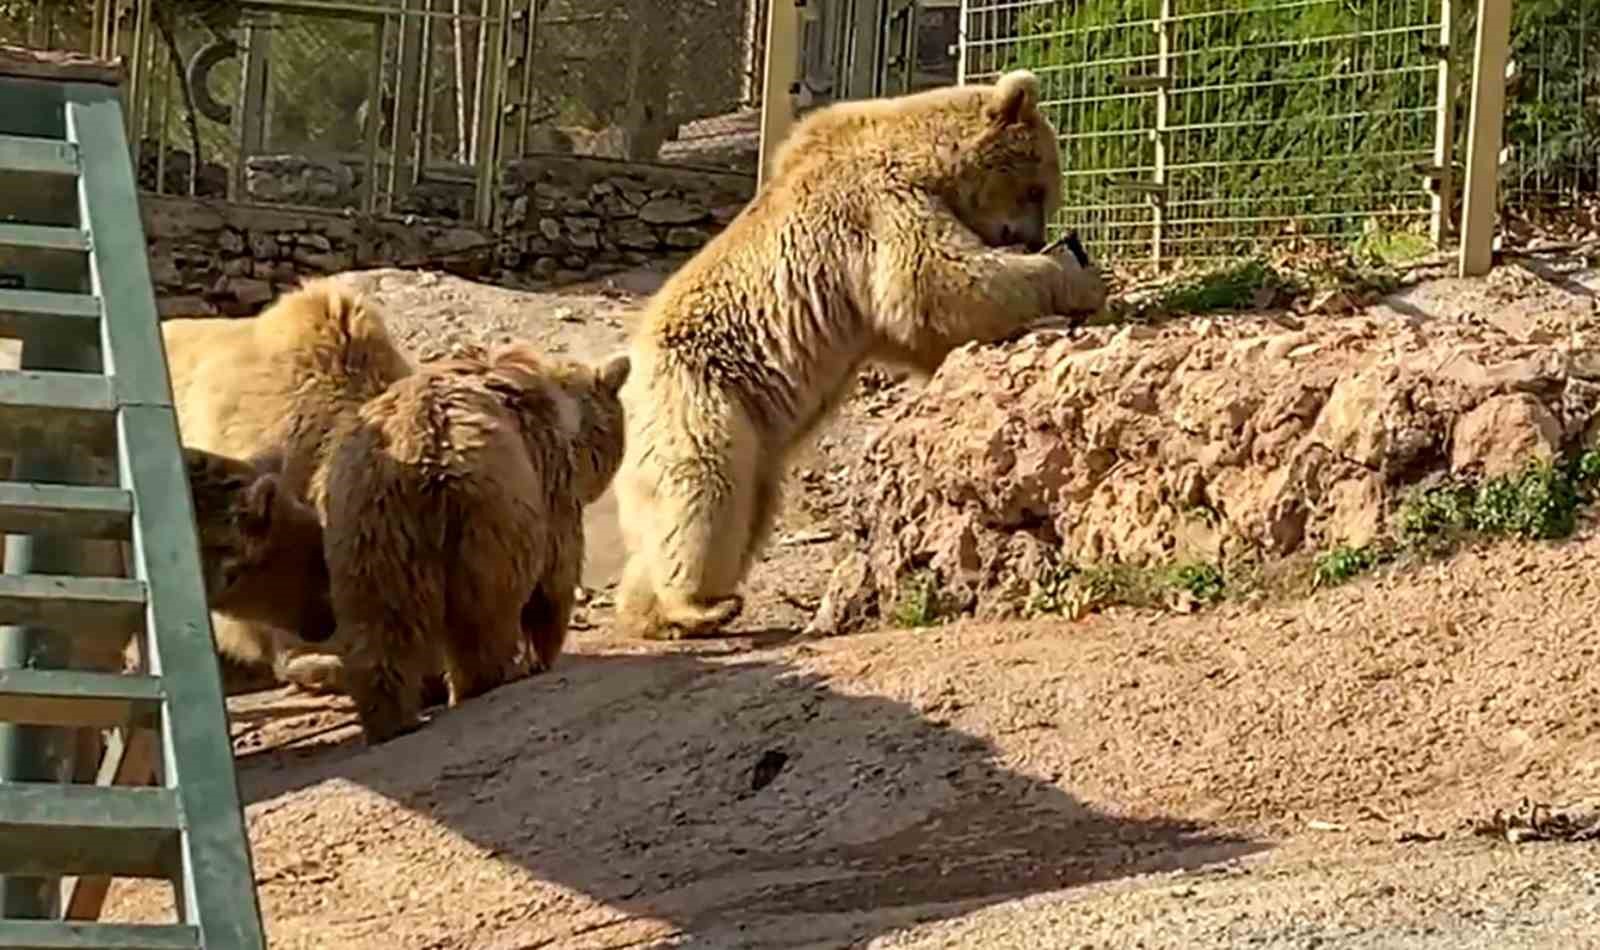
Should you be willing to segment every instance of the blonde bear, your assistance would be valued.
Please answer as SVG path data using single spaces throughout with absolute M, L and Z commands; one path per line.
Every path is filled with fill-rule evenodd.
M 353 425 L 360 406 L 412 371 L 411 363 L 392 341 L 375 302 L 339 278 L 318 278 L 282 295 L 256 318 L 169 318 L 161 327 L 184 446 L 237 458 L 272 459 L 281 491 L 320 510 L 325 462 L 341 429 Z M 278 676 L 314 688 L 333 688 L 339 671 L 330 657 L 307 651 L 297 631 L 216 611 L 212 618 L 220 657 L 231 667 L 275 669 Z M 303 658 L 298 675 L 292 665 Z
M 1075 246 L 1045 255 L 1046 225 L 1060 204 L 1061 171 L 1055 131 L 1039 109 L 1039 81 L 1028 71 L 1014 71 L 991 86 L 967 86 L 826 107 L 799 122 L 775 158 L 771 178 L 733 222 L 669 280 L 648 303 L 631 339 L 632 372 L 621 394 L 626 414 L 626 453 L 614 486 L 628 559 L 617 597 L 621 629 L 648 638 L 711 634 L 735 618 L 744 606 L 737 590 L 767 538 L 780 505 L 780 487 L 789 458 L 845 398 L 864 362 L 883 362 L 931 374 L 958 345 L 1004 339 L 1041 318 L 1097 311 L 1106 302 L 1105 284 Z

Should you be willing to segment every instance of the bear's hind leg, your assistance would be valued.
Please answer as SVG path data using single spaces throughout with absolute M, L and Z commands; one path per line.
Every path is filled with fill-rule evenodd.
M 368 744 L 377 745 L 421 728 L 422 682 L 426 669 L 433 665 L 432 653 L 414 637 L 404 644 L 388 644 L 388 650 L 382 650 L 384 631 L 356 628 L 351 630 L 352 637 L 360 645 L 348 660 L 344 673 L 344 684 L 356 707 Z
M 494 628 L 480 626 L 471 631 L 471 643 L 462 643 L 452 639 L 443 651 L 446 684 L 448 688 L 448 706 L 455 707 L 466 701 L 486 694 L 520 677 L 519 660 L 521 625 L 499 625 Z
M 746 576 L 762 553 L 771 535 L 782 505 L 782 474 L 763 474 L 755 485 L 752 522 L 740 570 L 741 577 Z
M 668 640 L 710 635 L 730 623 L 742 613 L 744 605 L 743 596 L 735 592 L 713 597 L 690 593 L 677 583 L 658 586 L 657 572 L 645 553 L 630 558 L 618 587 L 616 613 L 618 627 L 624 635 L 643 639 Z
M 618 594 L 618 618 L 624 630 L 649 640 L 709 636 L 736 618 L 743 610 L 743 598 L 737 593 L 754 527 L 755 479 L 751 466 L 736 466 L 720 460 L 699 460 L 680 465 L 659 485 L 647 504 L 640 504 L 638 516 L 645 526 L 639 534 L 640 547 L 631 553 Z
M 520 623 L 523 637 L 533 650 L 540 671 L 550 671 L 562 652 L 568 633 L 576 596 L 576 589 L 581 579 L 582 546 L 580 534 L 577 546 L 577 557 L 555 567 L 540 583 L 521 610 Z
M 523 601 L 515 586 L 508 584 L 484 586 L 482 576 L 458 573 L 452 586 L 451 607 L 445 623 L 445 634 L 439 645 L 448 689 L 448 705 L 452 707 L 487 693 L 528 673 L 520 617 Z

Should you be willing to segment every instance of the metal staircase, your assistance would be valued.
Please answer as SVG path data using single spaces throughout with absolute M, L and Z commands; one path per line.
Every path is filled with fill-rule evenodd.
M 179 440 L 118 89 L 121 68 L 106 63 L 0 47 L 0 337 L 22 340 L 22 369 L 0 371 L 0 453 L 13 459 L 10 481 L 0 481 L 0 533 L 7 533 L 0 597 L 0 686 L 0 949 L 259 950 L 265 946 L 199 561 L 193 511 Z M 117 925 L 96 923 L 110 876 L 165 878 L 173 883 L 180 922 L 169 925 Z M 84 539 L 126 540 L 132 577 L 85 576 Z M 139 673 L 108 671 L 106 662 L 132 632 L 141 632 Z M 104 761 L 73 761 L 87 736 Z M 85 651 L 99 658 L 96 669 L 80 668 Z

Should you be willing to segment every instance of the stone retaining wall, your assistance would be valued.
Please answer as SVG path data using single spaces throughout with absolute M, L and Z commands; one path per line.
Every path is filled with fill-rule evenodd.
M 547 156 L 508 165 L 501 189 L 505 230 L 522 235 L 503 255 L 536 276 L 560 282 L 583 276 L 584 270 L 617 269 L 663 257 L 682 257 L 698 249 L 738 214 L 753 191 L 753 180 L 745 174 L 686 169 L 577 156 Z
M 641 164 L 579 156 L 551 156 L 509 165 L 499 193 L 501 230 L 499 235 L 451 222 L 413 216 L 370 216 L 348 211 L 233 204 L 218 200 L 143 195 L 142 201 L 153 276 L 163 314 L 248 314 L 303 278 L 357 268 L 416 266 L 523 285 L 558 285 L 659 261 L 674 262 L 691 255 L 737 214 L 753 191 L 753 179 L 744 174 Z

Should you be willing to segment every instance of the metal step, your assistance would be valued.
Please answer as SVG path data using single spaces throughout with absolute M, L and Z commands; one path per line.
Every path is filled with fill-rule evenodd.
M 145 585 L 139 581 L 122 578 L 93 577 L 35 574 L 0 575 L 0 624 L 17 624 L 39 626 L 76 637 L 86 635 L 121 638 L 142 627 L 147 598 Z
M 77 537 L 116 540 L 129 540 L 132 510 L 132 494 L 124 489 L 0 481 L 0 534 L 58 533 Z
M 74 252 L 87 252 L 90 248 L 89 236 L 82 228 L 6 223 L 0 225 L 0 246 L 20 248 Z
M 65 140 L 8 135 L 0 135 L 0 171 L 8 171 L 77 177 L 80 171 L 77 147 Z
M 145 658 L 161 679 L 72 671 L 7 670 L 0 682 L 0 712 L 20 720 L 0 738 L 0 875 L 44 879 L 7 890 L 0 940 L 3 950 L 266 950 L 214 646 L 210 639 L 204 581 L 148 259 L 136 179 L 115 77 L 50 84 L 9 71 L 10 57 L 0 60 L 0 95 L 7 103 L 0 144 L 0 216 L 0 256 L 6 263 L 0 298 L 0 335 L 23 335 L 34 371 L 0 373 L 0 448 L 19 459 L 10 483 L 0 483 L 0 518 L 44 536 L 70 523 L 93 534 L 136 535 L 128 565 L 137 579 L 0 574 L 0 623 L 23 624 L 11 634 L 27 654 L 56 630 L 76 638 L 97 633 L 122 638 L 146 626 Z M 131 927 L 62 920 L 50 891 L 74 876 L 70 912 L 98 917 L 108 876 L 165 877 L 173 883 L 180 927 Z M 75 762 L 42 725 L 78 723 L 128 722 L 125 754 L 101 762 L 99 780 L 151 781 L 160 762 L 161 787 L 105 787 L 52 782 Z M 116 461 L 117 484 L 129 494 L 97 494 L 64 485 L 21 484 L 21 480 L 106 484 L 68 473 L 94 471 L 85 455 Z M 94 286 L 96 297 L 40 291 L 72 291 Z M 16 133 L 61 137 L 70 147 L 47 138 L 19 139 Z M 64 341 L 64 333 L 93 335 Z
M 24 338 L 37 334 L 66 332 L 78 337 L 98 340 L 100 333 L 101 301 L 93 295 L 44 291 L 0 290 L 0 337 Z
M 0 874 L 31 876 L 67 874 L 103 874 L 149 878 L 172 877 L 178 870 L 180 830 L 176 793 L 166 788 L 103 787 L 42 782 L 10 782 L 0 785 Z
M 149 727 L 157 724 L 165 694 L 160 678 L 153 676 L 68 670 L 0 669 L 0 721 L 32 725 L 100 728 L 118 726 Z
M 197 927 L 181 925 L 113 924 L 5 919 L 0 921 L 0 946 L 12 950 L 197 950 L 201 947 Z
M 108 440 L 113 434 L 116 408 L 111 380 L 105 376 L 60 372 L 0 371 L 0 432 L 8 433 L 7 447 L 15 447 L 10 434 L 23 443 L 30 437 L 67 440 L 71 442 Z

